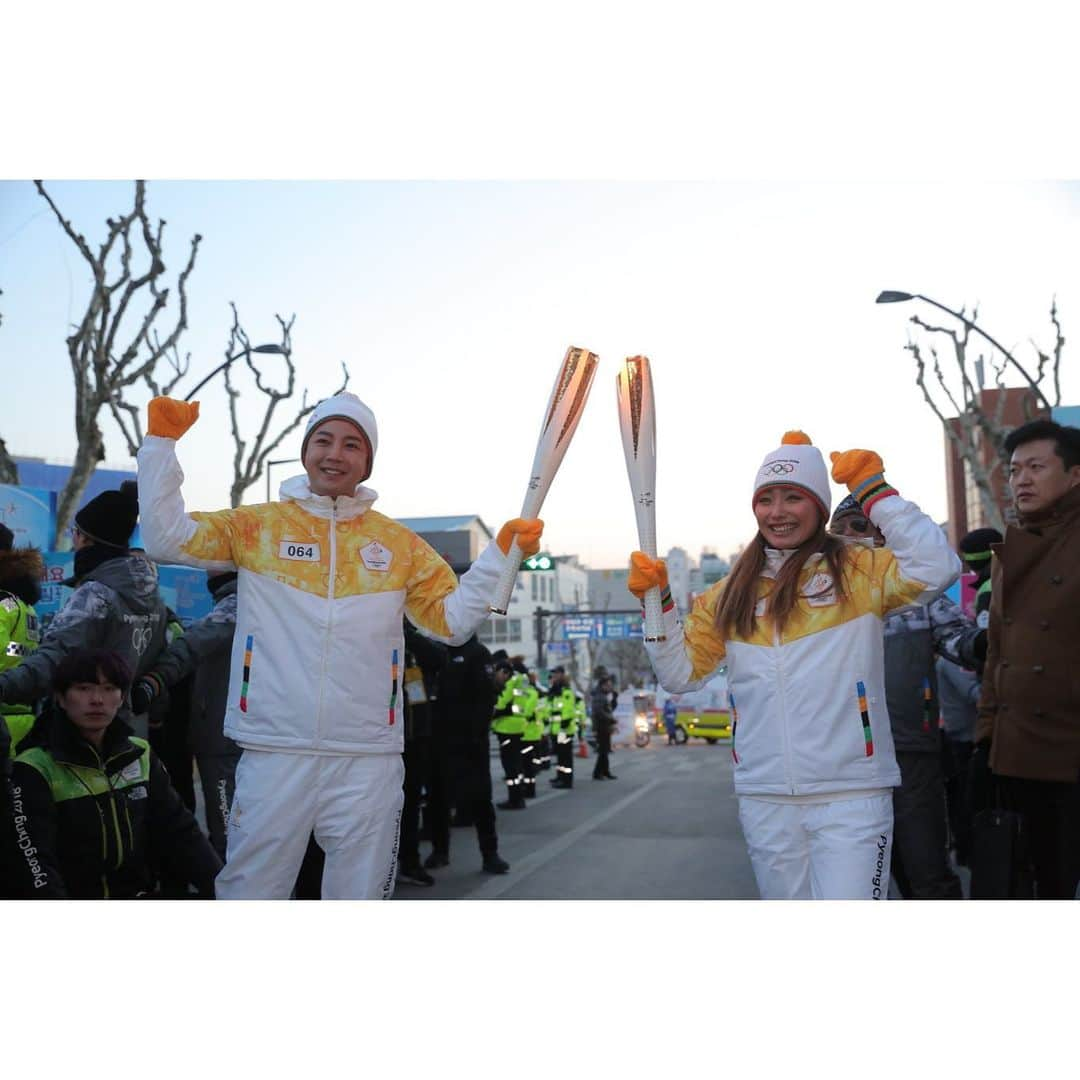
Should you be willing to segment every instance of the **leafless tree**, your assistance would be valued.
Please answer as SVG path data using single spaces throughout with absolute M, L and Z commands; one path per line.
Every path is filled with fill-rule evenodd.
M 1060 369 L 1064 338 L 1055 299 L 1049 311 L 1056 339 L 1050 352 L 1045 352 L 1033 339 L 1029 340 L 1039 360 L 1033 375 L 979 326 L 977 305 L 969 317 L 961 307 L 957 327 L 934 325 L 915 315 L 909 321 L 929 338 L 928 344 L 911 335 L 905 348 L 912 354 L 916 365 L 916 383 L 968 470 L 979 492 L 985 521 L 1000 530 L 1005 527 L 995 490 L 1000 484 L 1009 461 L 1003 443 L 1013 425 L 1004 423 L 1006 394 L 982 395 L 988 366 L 995 389 L 1006 390 L 1005 378 L 1010 364 L 1021 373 L 1030 392 L 1022 399 L 1026 419 L 1033 419 L 1040 407 L 1060 405 Z M 935 343 L 942 338 L 947 342 L 947 354 L 944 360 Z M 983 340 L 993 343 L 988 352 L 979 347 Z
M 132 386 L 145 380 L 152 385 L 160 359 L 169 357 L 175 374 L 181 365 L 175 347 L 187 324 L 187 282 L 195 263 L 201 235 L 193 235 L 188 261 L 176 280 L 175 320 L 166 334 L 159 334 L 157 322 L 170 301 L 170 289 L 165 286 L 166 265 L 163 253 L 164 219 L 152 224 L 146 209 L 144 181 L 136 181 L 132 211 L 119 217 L 106 219 L 107 233 L 97 252 L 63 215 L 40 180 L 34 184 L 89 267 L 93 278 L 85 313 L 66 340 L 75 388 L 75 427 L 77 447 L 71 474 L 58 499 L 55 544 L 59 543 L 93 471 L 104 458 L 104 439 L 99 420 L 102 409 L 108 409 L 119 425 L 133 453 L 141 439 L 134 407 L 124 399 Z M 174 386 L 179 374 L 165 385 Z
M 226 350 L 226 358 L 242 353 L 257 390 L 266 397 L 265 407 L 254 440 L 243 437 L 238 410 L 238 403 L 242 395 L 230 362 L 224 367 L 224 380 L 229 402 L 230 419 L 234 445 L 234 476 L 230 491 L 231 507 L 240 506 L 245 491 L 261 478 L 269 458 L 287 436 L 296 429 L 314 409 L 319 399 L 308 404 L 308 390 L 304 388 L 298 412 L 274 435 L 269 434 L 277 407 L 295 394 L 296 373 L 293 361 L 291 331 L 296 318 L 294 314 L 287 322 L 279 315 L 275 315 L 281 331 L 280 353 L 286 368 L 285 386 L 277 390 L 265 380 L 265 372 L 257 365 L 271 363 L 268 357 L 275 354 L 254 353 L 249 338 L 240 323 L 235 303 L 231 303 L 233 321 Z M 347 387 L 349 379 L 348 368 L 342 362 L 343 382 L 334 393 L 339 393 Z

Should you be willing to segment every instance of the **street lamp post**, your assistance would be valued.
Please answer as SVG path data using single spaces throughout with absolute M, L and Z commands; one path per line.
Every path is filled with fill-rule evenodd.
M 226 359 L 227 360 L 212 371 L 196 385 L 196 387 L 185 396 L 184 401 L 191 401 L 198 391 L 218 374 L 223 371 L 237 359 L 252 352 L 266 354 L 285 354 L 286 350 L 280 344 L 263 344 L 257 346 L 245 348 Z
M 299 462 L 302 459 L 278 459 L 274 460 L 270 460 L 266 462 L 266 480 L 267 486 L 266 499 L 267 503 L 271 501 L 271 467 L 276 465 Z
M 904 302 L 915 299 L 924 301 L 946 312 L 961 322 L 969 329 L 980 335 L 1001 352 L 1004 357 L 1017 368 L 1030 387 L 1041 400 L 1047 410 L 1051 410 L 1052 406 L 1038 385 L 1012 354 L 978 325 L 963 315 L 922 294 L 913 294 L 899 291 L 887 290 L 879 293 L 875 302 L 880 304 Z

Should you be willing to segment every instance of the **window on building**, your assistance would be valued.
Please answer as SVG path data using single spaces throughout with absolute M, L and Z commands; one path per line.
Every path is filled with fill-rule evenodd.
M 531 597 L 534 602 L 538 599 L 538 576 L 535 572 L 530 574 L 531 586 Z
M 477 633 L 478 640 L 484 644 L 500 646 L 511 644 L 520 643 L 522 639 L 522 620 L 518 618 L 491 619 L 484 623 Z

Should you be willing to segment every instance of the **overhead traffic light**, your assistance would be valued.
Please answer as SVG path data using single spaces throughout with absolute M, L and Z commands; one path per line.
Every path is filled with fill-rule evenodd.
M 542 552 L 538 553 L 523 560 L 519 569 L 526 571 L 547 571 L 554 569 L 554 560 L 550 554 Z

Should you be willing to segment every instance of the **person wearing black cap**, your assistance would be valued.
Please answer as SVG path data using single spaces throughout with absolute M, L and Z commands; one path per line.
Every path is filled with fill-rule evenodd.
M 973 585 L 976 591 L 974 612 L 976 625 L 982 632 L 975 637 L 969 663 L 981 680 L 986 657 L 987 643 L 986 631 L 988 627 L 992 588 L 991 574 L 992 566 L 992 545 L 1001 543 L 1004 538 L 996 528 L 978 528 L 967 533 L 959 542 L 958 551 L 967 571 L 974 571 L 976 575 Z
M 136 682 L 131 694 L 133 710 L 145 713 L 167 691 L 192 674 L 188 746 L 195 758 L 204 797 L 208 834 L 211 843 L 221 857 L 225 858 L 227 821 L 235 789 L 235 772 L 242 750 L 223 733 L 223 721 L 227 703 L 230 659 L 236 623 L 237 572 L 226 572 L 208 576 L 207 585 L 215 604 L 210 613 L 195 622 L 162 652 L 151 669 Z
M 578 703 L 562 665 L 551 668 L 548 695 L 552 733 L 556 744 L 556 775 L 551 781 L 552 787 L 569 789 L 573 787 L 574 771 L 574 760 L 573 751 L 574 737 L 578 730 Z
M 95 648 L 115 652 L 138 677 L 148 670 L 165 644 L 166 608 L 159 594 L 157 568 L 142 554 L 131 551 L 128 546 L 138 518 L 139 506 L 135 482 L 126 480 L 119 489 L 102 492 L 77 511 L 72 530 L 74 555 L 73 594 L 45 631 L 40 646 L 17 667 L 0 675 L 0 701 L 7 703 L 31 703 L 48 694 L 54 672 L 61 659 L 78 649 Z M 138 736 L 145 737 L 149 728 L 145 715 L 128 716 L 126 705 L 123 712 Z
M 491 728 L 497 739 L 507 792 L 507 799 L 497 805 L 499 809 L 508 810 L 525 809 L 522 745 L 525 722 L 523 703 L 527 678 L 515 672 L 513 664 L 508 658 L 495 661 L 494 672 L 499 691 L 494 705 Z

